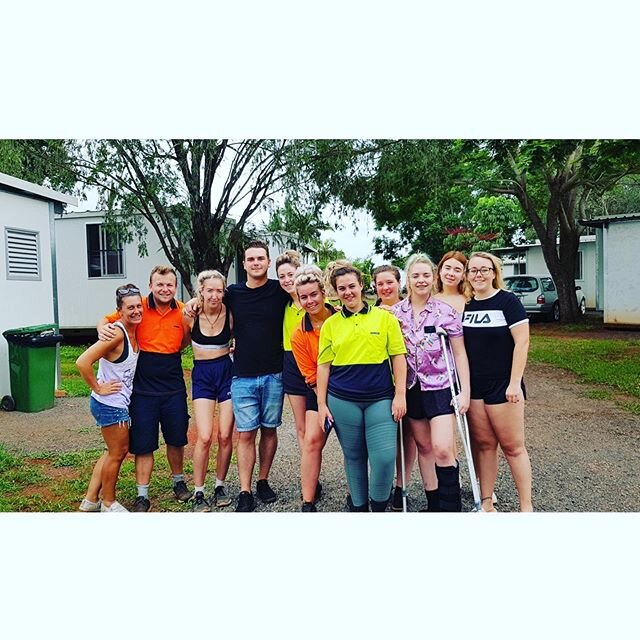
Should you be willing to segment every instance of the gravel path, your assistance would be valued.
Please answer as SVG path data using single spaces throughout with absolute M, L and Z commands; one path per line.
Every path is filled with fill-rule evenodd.
M 546 365 L 532 363 L 527 366 L 526 379 L 529 399 L 526 410 L 527 445 L 533 465 L 534 507 L 539 511 L 640 511 L 640 418 L 619 408 L 612 401 L 591 399 L 585 396 L 591 386 L 577 383 L 573 375 Z M 12 450 L 25 452 L 66 451 L 102 446 L 100 435 L 93 426 L 86 398 L 57 399 L 54 409 L 35 414 L 0 412 L 0 441 Z M 257 511 L 297 511 L 300 505 L 299 458 L 290 409 L 286 406 L 283 425 L 279 432 L 279 446 L 270 479 L 271 484 L 278 494 L 278 502 L 267 506 L 259 503 Z M 336 436 L 332 434 L 325 448 L 322 473 L 323 497 L 317 506 L 320 511 L 344 511 L 347 490 L 341 452 Z M 497 489 L 500 510 L 512 511 L 517 509 L 517 495 L 506 463 L 501 456 Z M 409 485 L 410 511 L 418 511 L 427 505 L 416 467 Z M 473 505 L 463 454 L 463 504 L 467 510 Z M 233 465 L 227 478 L 232 494 L 238 491 L 237 470 Z

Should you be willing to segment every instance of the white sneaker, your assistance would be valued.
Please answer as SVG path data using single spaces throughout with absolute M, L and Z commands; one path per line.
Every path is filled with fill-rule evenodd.
M 96 502 L 92 502 L 85 498 L 83 498 L 79 507 L 79 511 L 84 512 L 97 512 L 101 511 L 102 502 L 99 500 Z
M 129 512 L 126 508 L 118 502 L 114 501 L 108 508 L 103 503 L 101 506 L 101 512 Z

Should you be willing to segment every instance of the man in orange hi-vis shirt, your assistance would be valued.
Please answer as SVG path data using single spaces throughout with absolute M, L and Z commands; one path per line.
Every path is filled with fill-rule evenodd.
M 173 476 L 173 492 L 180 502 L 187 502 L 193 496 L 185 484 L 183 469 L 184 447 L 187 443 L 188 415 L 186 391 L 181 362 L 181 349 L 186 347 L 182 321 L 183 304 L 174 298 L 177 287 L 177 278 L 175 270 L 169 266 L 158 265 L 151 272 L 149 285 L 150 293 L 142 299 L 144 311 L 143 318 L 137 332 L 140 351 L 129 411 L 131 418 L 129 451 L 135 455 L 137 495 L 132 511 L 145 512 L 150 510 L 151 504 L 147 494 L 154 463 L 154 452 L 159 448 L 159 428 L 161 428 L 166 445 L 167 457 Z M 98 325 L 99 339 L 109 341 L 115 334 L 112 324 L 116 319 L 113 314 L 103 318 Z

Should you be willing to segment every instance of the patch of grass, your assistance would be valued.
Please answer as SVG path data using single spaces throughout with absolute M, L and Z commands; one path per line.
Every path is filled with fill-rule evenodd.
M 601 400 L 609 400 L 613 399 L 613 394 L 611 391 L 604 389 L 597 389 L 593 390 L 590 390 L 584 393 L 583 395 L 588 398 L 592 399 Z
M 80 468 L 88 464 L 93 464 L 98 457 L 102 454 L 103 450 L 91 450 L 67 452 L 56 455 L 53 459 L 52 466 L 57 468 L 64 467 L 69 467 Z
M 598 399 L 613 399 L 623 408 L 635 414 L 640 414 L 640 402 L 628 402 L 615 396 L 616 391 L 640 400 L 640 348 L 637 340 L 620 340 L 581 338 L 556 338 L 537 335 L 532 335 L 529 356 L 532 361 L 546 363 L 575 373 L 582 382 L 594 383 L 606 387 L 601 389 L 590 390 L 584 394 L 588 397 Z
M 61 388 L 71 397 L 84 397 L 90 395 L 90 388 L 84 381 L 80 375 L 75 364 L 76 359 L 84 352 L 88 346 L 77 346 L 61 345 L 60 349 L 61 371 Z M 93 368 L 97 371 L 97 365 Z
M 193 354 L 192 347 L 188 346 L 182 353 L 182 369 L 193 370 Z

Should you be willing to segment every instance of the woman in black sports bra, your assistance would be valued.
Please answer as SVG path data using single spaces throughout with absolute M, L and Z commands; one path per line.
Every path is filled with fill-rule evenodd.
M 210 511 L 212 505 L 219 507 L 228 506 L 231 502 L 224 485 L 232 454 L 232 433 L 234 421 L 230 393 L 232 361 L 230 355 L 233 322 L 231 312 L 222 301 L 226 286 L 225 276 L 214 270 L 200 272 L 197 278 L 200 311 L 195 318 L 183 317 L 184 330 L 190 335 L 194 359 L 192 375 L 192 399 L 197 438 L 193 455 L 193 471 L 194 489 L 193 510 L 199 512 Z M 219 406 L 218 435 L 218 449 L 216 459 L 216 480 L 211 499 L 205 498 L 205 483 L 212 437 L 214 429 L 214 415 L 217 402 Z

